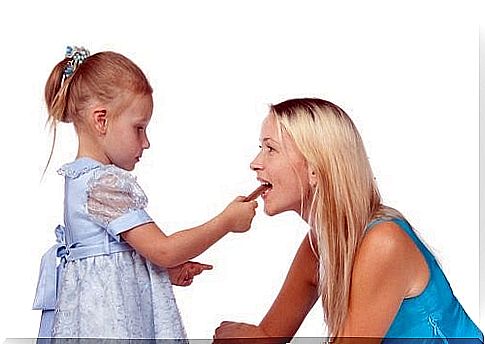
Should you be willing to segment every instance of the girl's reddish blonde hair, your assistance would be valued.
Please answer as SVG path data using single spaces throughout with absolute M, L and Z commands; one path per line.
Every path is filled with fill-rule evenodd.
M 68 76 L 64 75 L 70 63 L 71 58 L 65 58 L 54 67 L 45 85 L 45 100 L 48 112 L 48 122 L 54 131 L 52 148 L 44 173 L 48 166 L 52 156 L 55 143 L 57 122 L 73 122 L 76 126 L 82 122 L 82 114 L 89 104 L 97 102 L 109 105 L 128 92 L 137 95 L 151 95 L 153 91 L 148 79 L 139 67 L 132 61 L 121 54 L 109 51 L 97 53 L 88 57 Z

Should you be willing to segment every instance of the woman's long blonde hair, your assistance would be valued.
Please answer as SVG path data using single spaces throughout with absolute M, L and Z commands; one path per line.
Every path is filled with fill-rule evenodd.
M 309 205 L 309 225 L 316 235 L 319 259 L 319 287 L 321 293 L 325 320 L 330 337 L 336 336 L 342 328 L 348 311 L 352 269 L 356 253 L 365 233 L 366 227 L 373 218 L 382 217 L 402 217 L 399 212 L 383 205 L 368 159 L 361 137 L 351 119 L 341 108 L 326 100 L 305 98 L 288 100 L 270 107 L 270 111 L 275 117 L 280 130 L 286 131 L 293 140 L 317 178 L 317 184 Z

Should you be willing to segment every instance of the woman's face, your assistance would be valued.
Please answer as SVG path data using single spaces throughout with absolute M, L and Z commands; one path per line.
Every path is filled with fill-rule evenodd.
M 271 216 L 277 214 L 290 210 L 295 211 L 305 218 L 305 209 L 302 209 L 302 199 L 304 202 L 304 207 L 308 209 L 308 195 L 310 194 L 309 175 L 306 160 L 297 148 L 294 142 L 284 130 L 280 138 L 274 116 L 271 114 L 264 119 L 262 126 L 260 139 L 261 149 L 259 153 L 249 166 L 257 173 L 257 179 L 263 184 L 269 184 L 270 188 L 262 194 L 265 213 Z

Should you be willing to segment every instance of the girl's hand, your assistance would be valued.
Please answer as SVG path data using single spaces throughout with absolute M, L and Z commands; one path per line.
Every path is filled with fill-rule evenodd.
M 196 262 L 189 261 L 174 267 L 167 269 L 170 279 L 171 283 L 178 286 L 188 286 L 193 282 L 193 277 L 201 273 L 205 270 L 210 270 L 214 267 L 211 265 L 203 264 Z
M 229 204 L 219 216 L 221 217 L 226 225 L 227 230 L 230 232 L 246 232 L 250 228 L 252 220 L 256 213 L 255 209 L 256 209 L 258 205 L 256 201 L 245 201 L 245 197 L 239 196 Z
M 287 342 L 288 338 L 271 337 L 267 334 L 258 326 L 250 324 L 227 321 L 223 321 L 215 331 L 213 338 L 215 343 L 224 343 L 228 344 L 245 343 L 283 343 Z

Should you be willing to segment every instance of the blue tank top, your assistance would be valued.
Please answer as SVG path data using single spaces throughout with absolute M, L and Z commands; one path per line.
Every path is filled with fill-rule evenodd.
M 402 219 L 391 219 L 410 236 L 426 260 L 430 273 L 428 284 L 420 295 L 404 299 L 386 335 L 385 343 L 401 342 L 406 343 L 442 343 L 453 343 L 457 342 L 464 343 L 483 343 L 483 334 L 470 318 L 454 295 L 449 283 L 434 256 L 418 237 L 408 222 Z M 377 219 L 369 224 L 368 229 L 379 222 L 390 221 L 383 219 Z M 397 338 L 409 338 L 410 340 L 401 341 Z

